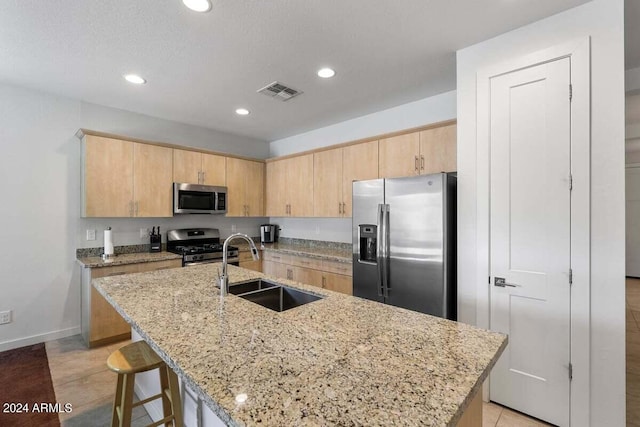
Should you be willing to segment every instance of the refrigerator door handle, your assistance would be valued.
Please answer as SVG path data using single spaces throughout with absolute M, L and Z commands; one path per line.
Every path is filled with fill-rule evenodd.
M 378 296 L 384 296 L 384 288 L 385 284 L 384 275 L 384 261 L 383 230 L 385 205 L 379 203 L 378 208 L 377 241 L 377 246 L 376 250 L 378 280 L 377 281 Z
M 383 294 L 384 298 L 389 298 L 389 291 L 390 287 L 389 280 L 389 251 L 389 222 L 390 206 L 385 204 L 383 207 L 383 219 L 382 217 L 383 225 L 383 265 L 384 263 L 383 272 Z

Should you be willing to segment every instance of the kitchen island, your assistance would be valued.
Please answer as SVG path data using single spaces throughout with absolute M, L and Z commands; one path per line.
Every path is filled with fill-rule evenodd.
M 323 296 L 320 300 L 280 313 L 233 295 L 222 297 L 213 285 L 219 263 L 97 279 L 92 283 L 133 328 L 225 424 L 234 425 L 406 425 L 436 426 L 457 425 L 472 401 L 477 405 L 482 384 L 507 344 L 506 336 L 458 323 L 280 279 L 274 281 Z M 263 277 L 262 273 L 229 266 L 230 284 Z

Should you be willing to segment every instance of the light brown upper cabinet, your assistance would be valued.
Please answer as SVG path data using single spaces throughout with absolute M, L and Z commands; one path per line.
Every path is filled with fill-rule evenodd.
M 456 170 L 456 124 L 433 128 L 422 131 L 387 138 L 379 140 L 379 177 L 388 178 L 444 172 L 451 172 Z
M 173 182 L 222 186 L 226 186 L 226 157 L 217 155 L 179 149 L 173 149 Z
M 374 179 L 378 177 L 378 140 L 365 143 L 352 145 L 341 148 L 314 153 L 314 217 L 350 217 L 352 213 L 352 182 L 358 180 Z
M 313 180 L 313 169 L 314 165 L 313 154 L 300 156 L 269 162 L 266 167 L 267 183 L 267 216 L 285 216 L 308 217 L 313 216 L 313 195 L 314 191 Z
M 228 209 L 227 216 L 250 216 L 257 217 L 264 216 L 264 181 L 265 167 L 265 163 L 234 158 L 227 158 L 226 169 L 226 181 L 228 185 Z
M 456 143 L 456 124 L 440 127 L 425 130 L 420 132 L 420 152 L 423 160 L 421 173 L 426 174 L 442 172 L 452 172 L 457 170 Z
M 171 167 L 172 161 L 171 148 L 161 147 L 86 134 L 82 142 L 83 160 L 82 164 L 83 172 L 82 190 L 83 200 L 83 217 L 172 217 Z
M 343 147 L 343 216 L 348 217 L 352 217 L 352 185 L 353 181 L 376 179 L 379 177 L 378 172 L 378 159 L 379 141 L 371 141 L 369 142 Z

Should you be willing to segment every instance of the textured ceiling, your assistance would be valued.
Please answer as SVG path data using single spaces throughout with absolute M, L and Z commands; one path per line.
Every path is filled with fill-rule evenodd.
M 267 140 L 273 140 L 429 96 L 455 89 L 455 51 L 582 3 L 587 0 L 404 0 L 400 1 L 380 0 L 216 0 L 210 13 L 199 14 L 186 9 L 180 0 L 58 0 L 54 1 L 16 0 L 0 2 L 0 82 L 35 88 L 99 104 Z M 276 79 L 305 93 L 283 104 L 255 92 Z M 137 72 L 149 81 L 145 86 L 132 86 L 122 79 L 123 73 Z M 333 79 L 323 80 L 314 75 L 318 68 L 329 64 L 338 72 Z M 235 116 L 234 110 L 241 105 L 252 111 L 248 117 Z

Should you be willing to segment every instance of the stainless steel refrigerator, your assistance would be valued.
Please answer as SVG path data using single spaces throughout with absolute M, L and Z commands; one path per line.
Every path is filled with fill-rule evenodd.
M 440 173 L 422 176 L 358 181 L 353 183 L 353 289 L 356 296 L 445 318 L 456 320 L 456 178 L 454 174 Z

